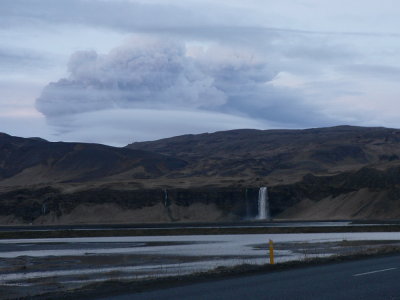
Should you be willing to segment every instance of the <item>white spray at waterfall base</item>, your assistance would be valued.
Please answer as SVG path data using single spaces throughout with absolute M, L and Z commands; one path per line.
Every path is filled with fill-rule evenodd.
M 262 220 L 269 220 L 271 219 L 270 214 L 269 204 L 268 189 L 267 187 L 262 187 L 259 189 L 258 206 L 258 212 L 257 219 Z

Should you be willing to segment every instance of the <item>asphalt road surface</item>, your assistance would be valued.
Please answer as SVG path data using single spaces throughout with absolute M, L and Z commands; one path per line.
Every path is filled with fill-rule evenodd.
M 117 300 L 144 299 L 148 300 L 157 299 L 188 299 L 192 300 L 201 299 L 209 300 L 240 299 L 248 300 L 259 299 L 316 299 L 320 300 L 339 299 L 400 299 L 400 255 L 394 255 L 383 257 L 303 268 L 275 272 L 258 275 L 245 276 L 229 279 L 213 281 L 139 293 L 130 294 L 105 298 L 98 298 L 98 300 Z

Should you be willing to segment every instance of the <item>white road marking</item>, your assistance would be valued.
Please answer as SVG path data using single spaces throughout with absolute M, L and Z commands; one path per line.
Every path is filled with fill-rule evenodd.
M 362 273 L 361 273 L 353 275 L 354 277 L 357 276 L 362 276 L 376 273 L 383 272 L 384 272 L 397 269 L 398 268 L 389 268 L 387 269 L 378 270 Z

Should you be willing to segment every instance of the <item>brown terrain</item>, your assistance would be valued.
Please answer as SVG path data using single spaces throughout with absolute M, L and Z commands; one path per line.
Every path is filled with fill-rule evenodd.
M 37 224 L 113 223 L 199 221 L 222 221 L 252 218 L 257 214 L 257 191 L 260 186 L 268 186 L 271 211 L 273 218 L 296 219 L 391 219 L 400 218 L 400 129 L 339 126 L 335 127 L 301 130 L 237 130 L 195 135 L 186 135 L 149 142 L 134 143 L 122 148 L 111 147 L 97 144 L 50 142 L 37 138 L 19 138 L 0 133 L 0 224 L 32 223 Z

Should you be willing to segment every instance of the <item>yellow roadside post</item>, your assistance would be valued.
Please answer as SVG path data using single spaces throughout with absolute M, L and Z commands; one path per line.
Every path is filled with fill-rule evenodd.
M 270 238 L 269 243 L 269 250 L 270 264 L 274 264 L 274 249 L 273 242 Z

